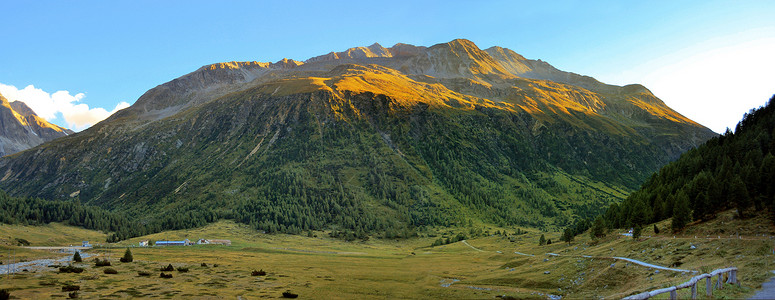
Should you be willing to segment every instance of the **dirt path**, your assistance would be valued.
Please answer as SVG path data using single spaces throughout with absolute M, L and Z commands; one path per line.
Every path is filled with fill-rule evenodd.
M 472 245 L 469 244 L 466 240 L 462 240 L 461 242 L 471 248 L 477 251 L 481 252 L 485 252 L 485 251 L 472 246 Z
M 546 253 L 547 255 L 560 257 L 561 256 L 574 257 L 595 258 L 606 259 L 621 260 L 628 261 L 628 262 L 647 267 L 657 269 L 670 271 L 681 272 L 697 273 L 697 271 L 680 269 L 666 267 L 655 265 L 629 258 L 621 257 L 595 257 L 587 255 L 561 255 L 554 253 Z
M 773 277 L 768 281 L 763 283 L 762 285 L 762 289 L 758 291 L 751 297 L 748 299 L 775 299 L 775 277 Z M 775 273 L 775 271 L 771 272 Z

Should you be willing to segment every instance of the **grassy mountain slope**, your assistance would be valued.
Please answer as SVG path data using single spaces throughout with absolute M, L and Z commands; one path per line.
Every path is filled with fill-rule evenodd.
M 412 51 L 429 51 L 424 55 L 404 55 L 397 57 L 334 58 L 303 64 L 286 60 L 274 64 L 232 63 L 212 65 L 150 90 L 133 106 L 79 134 L 0 160 L 0 187 L 14 194 L 66 200 L 75 199 L 134 216 L 152 231 L 192 227 L 223 218 L 233 219 L 263 230 L 297 233 L 311 229 L 335 228 L 362 238 L 372 232 L 384 237 L 405 236 L 424 226 L 463 225 L 472 222 L 520 225 L 543 228 L 563 226 L 576 217 L 589 217 L 624 198 L 646 175 L 687 149 L 715 134 L 676 113 L 642 87 L 617 87 L 604 93 L 562 83 L 518 77 L 472 43 L 458 40 Z

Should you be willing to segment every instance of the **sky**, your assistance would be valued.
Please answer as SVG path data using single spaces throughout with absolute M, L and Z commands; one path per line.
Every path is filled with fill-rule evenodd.
M 550 1 L 369 1 L 24 1 L 0 0 L 0 93 L 10 100 L 23 100 L 40 115 L 53 123 L 79 131 L 130 105 L 147 90 L 193 71 L 206 64 L 228 61 L 252 61 L 275 62 L 283 58 L 300 60 L 357 46 L 366 46 L 376 42 L 388 47 L 398 42 L 426 46 L 462 38 L 470 39 L 482 49 L 497 45 L 511 49 L 530 59 L 541 59 L 562 70 L 591 76 L 605 83 L 621 85 L 641 83 L 676 111 L 718 132 L 734 127 L 746 111 L 763 105 L 775 92 L 775 1 Z

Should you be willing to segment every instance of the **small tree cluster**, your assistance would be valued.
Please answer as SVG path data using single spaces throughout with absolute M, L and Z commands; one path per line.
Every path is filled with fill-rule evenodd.
M 133 260 L 133 256 L 129 248 L 127 248 L 125 252 L 123 257 L 119 260 L 123 263 L 126 263 L 134 261 Z

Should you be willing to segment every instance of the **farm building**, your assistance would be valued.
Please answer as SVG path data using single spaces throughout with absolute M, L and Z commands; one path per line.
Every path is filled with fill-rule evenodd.
M 142 247 L 147 247 L 149 244 L 149 240 L 143 240 L 139 242 L 139 246 Z
M 156 240 L 155 245 L 160 246 L 185 246 L 193 244 L 187 239 L 186 240 L 180 241 L 161 241 L 163 240 L 157 241 Z

